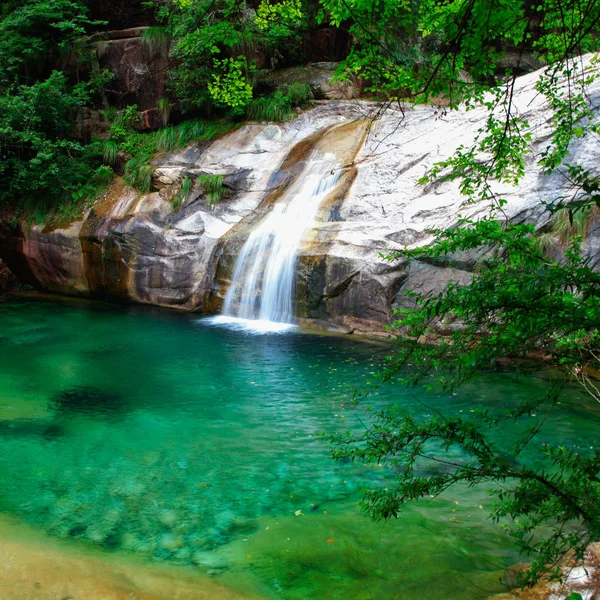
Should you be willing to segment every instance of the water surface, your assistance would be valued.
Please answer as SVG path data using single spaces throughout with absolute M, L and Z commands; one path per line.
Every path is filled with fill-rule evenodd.
M 395 521 L 377 525 L 363 516 L 357 506 L 362 486 L 385 485 L 387 475 L 381 466 L 333 463 L 319 433 L 361 428 L 365 414 L 351 410 L 349 386 L 361 386 L 381 366 L 389 348 L 343 338 L 308 335 L 298 332 L 261 335 L 214 326 L 193 315 L 91 303 L 64 303 L 9 300 L 0 304 L 0 513 L 79 550 L 134 557 L 150 565 L 180 566 L 225 585 L 264 598 L 301 599 L 479 599 L 504 589 L 498 581 L 503 568 L 520 560 L 502 531 L 486 518 L 491 507 L 484 489 L 454 488 L 443 497 L 411 506 Z M 502 406 L 536 392 L 543 383 L 540 378 L 518 379 L 507 373 L 487 376 L 452 399 L 389 385 L 369 402 L 376 405 L 394 401 L 422 412 L 424 399 L 428 405 L 467 411 L 483 404 Z M 543 439 L 572 445 L 596 443 L 597 422 L 584 398 L 575 399 L 549 419 Z M 520 424 L 505 434 L 507 442 L 515 435 Z

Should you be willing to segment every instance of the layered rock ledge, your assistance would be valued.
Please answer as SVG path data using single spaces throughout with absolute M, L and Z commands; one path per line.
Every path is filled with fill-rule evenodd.
M 422 187 L 417 181 L 437 162 L 451 156 L 458 146 L 470 146 L 488 113 L 481 109 L 440 112 L 434 107 L 390 107 L 381 114 L 379 105 L 359 100 L 324 100 L 292 121 L 280 124 L 250 123 L 210 143 L 198 143 L 154 161 L 154 192 L 143 195 L 118 179 L 78 222 L 54 230 L 0 223 L 0 258 L 20 280 L 45 291 L 121 301 L 134 301 L 212 314 L 218 311 L 227 288 L 236 254 L 252 227 L 286 185 L 297 177 L 314 149 L 348 157 L 343 180 L 322 207 L 313 231 L 306 231 L 298 261 L 297 314 L 301 317 L 334 323 L 348 331 L 377 333 L 390 323 L 394 308 L 407 305 L 406 290 L 435 291 L 449 280 L 468 281 L 482 253 L 457 256 L 436 263 L 383 260 L 382 253 L 431 242 L 430 229 L 453 227 L 461 215 L 479 217 L 487 213 L 489 206 L 464 206 L 456 182 L 444 181 Z M 515 89 L 515 109 L 532 124 L 533 146 L 519 187 L 497 184 L 497 191 L 509 201 L 503 210 L 507 218 L 534 223 L 541 229 L 548 225 L 549 215 L 544 204 L 568 195 L 570 183 L 560 172 L 545 176 L 537 165 L 538 156 L 550 140 L 552 114 L 535 88 L 537 72 L 521 77 Z M 179 209 L 172 206 L 185 177 L 195 179 L 202 175 L 222 175 L 226 193 L 220 202 L 213 207 L 197 185 Z M 569 161 L 597 173 L 600 153 L 596 140 L 590 137 L 575 141 Z M 586 248 L 594 265 L 600 256 L 600 223 L 589 224 Z M 597 81 L 589 91 L 591 106 L 600 106 L 600 85 Z M 339 127 L 343 135 L 328 135 L 326 144 L 317 142 L 330 129 Z

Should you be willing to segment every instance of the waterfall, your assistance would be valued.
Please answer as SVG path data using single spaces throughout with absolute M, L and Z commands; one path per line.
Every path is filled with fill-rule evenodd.
M 222 315 L 214 320 L 220 323 L 238 323 L 246 328 L 261 331 L 281 331 L 292 327 L 294 322 L 293 310 L 296 260 L 304 232 L 312 228 L 320 205 L 338 181 L 340 172 L 338 161 L 335 155 L 314 153 L 300 175 L 275 204 L 269 213 L 252 232 L 245 243 L 235 263 L 231 284 L 225 298 Z

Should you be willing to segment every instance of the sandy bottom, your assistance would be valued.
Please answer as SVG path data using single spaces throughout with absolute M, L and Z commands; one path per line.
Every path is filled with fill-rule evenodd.
M 147 565 L 120 553 L 108 555 L 84 547 L 80 548 L 49 539 L 25 527 L 0 519 L 0 600 L 234 600 L 250 600 L 255 597 L 225 588 L 205 577 L 199 577 L 193 569 Z

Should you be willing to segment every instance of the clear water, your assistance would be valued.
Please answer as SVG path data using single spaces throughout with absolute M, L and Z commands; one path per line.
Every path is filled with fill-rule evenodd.
M 440 499 L 414 504 L 393 522 L 376 525 L 358 511 L 360 487 L 386 484 L 386 474 L 379 466 L 334 463 L 317 434 L 361 427 L 362 414 L 350 409 L 349 385 L 360 386 L 381 363 L 388 348 L 339 338 L 293 333 L 260 336 L 212 326 L 195 316 L 87 303 L 61 303 L 12 300 L 0 304 L 0 515 L 10 516 L 45 534 L 62 539 L 85 553 L 87 548 L 137 556 L 151 564 L 186 565 L 201 577 L 210 577 L 233 589 L 238 585 L 262 598 L 305 599 L 479 599 L 504 589 L 498 582 L 502 568 L 519 560 L 503 532 L 485 518 L 490 510 L 485 490 L 456 488 Z M 536 392 L 541 379 L 518 380 L 506 373 L 487 377 L 454 398 L 431 395 L 424 399 L 431 405 L 468 412 L 476 404 L 503 404 Z M 597 443 L 598 411 L 575 396 L 574 401 L 549 419 L 540 439 L 572 445 Z M 421 411 L 425 393 L 388 386 L 370 401 L 374 405 L 393 400 Z M 507 443 L 526 422 L 503 434 Z
M 283 194 L 263 220 L 251 233 L 242 248 L 235 264 L 231 284 L 226 295 L 223 307 L 223 317 L 218 317 L 216 323 L 231 324 L 237 329 L 245 327 L 259 332 L 280 331 L 290 328 L 294 321 L 293 303 L 296 259 L 304 232 L 312 226 L 320 205 L 339 179 L 339 167 L 335 155 L 314 153 L 299 177 Z

